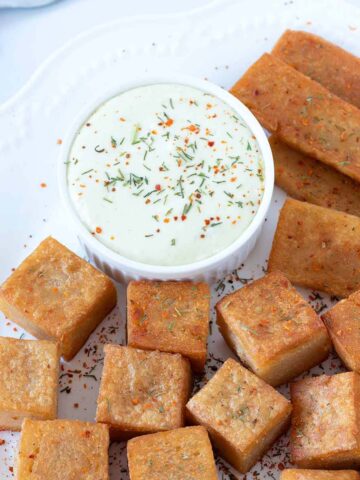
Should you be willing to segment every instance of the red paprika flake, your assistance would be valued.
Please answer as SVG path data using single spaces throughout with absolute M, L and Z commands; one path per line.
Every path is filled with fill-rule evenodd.
M 161 185 L 160 184 L 156 184 L 155 186 L 155 190 L 160 191 L 161 191 Z
M 100 227 L 96 227 L 96 229 L 95 229 L 97 234 L 101 234 L 102 232 L 102 228 Z
M 209 147 L 213 147 L 215 143 L 214 141 L 208 141 L 208 145 Z

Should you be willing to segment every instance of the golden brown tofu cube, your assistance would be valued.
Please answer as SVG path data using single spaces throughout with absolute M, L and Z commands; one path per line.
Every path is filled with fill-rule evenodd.
M 276 56 L 296 69 L 326 87 L 330 92 L 359 108 L 360 108 L 360 59 L 356 56 L 331 43 L 324 39 L 309 32 L 286 30 L 280 38 L 273 49 L 272 54 Z
M 352 371 L 331 376 L 325 375 L 313 378 L 307 378 L 291 385 L 291 397 L 293 408 L 291 435 L 291 455 L 293 463 L 303 468 L 322 468 L 326 469 L 355 468 L 360 467 L 360 436 L 359 425 L 360 391 L 360 376 Z
M 280 478 L 280 480 L 360 480 L 360 474 L 353 470 L 340 470 L 336 471 L 322 470 L 314 470 L 292 469 L 287 469 L 282 471 Z
M 360 192 L 359 183 L 331 167 L 297 150 L 292 148 L 280 140 L 276 135 L 272 135 L 269 139 L 273 155 L 275 171 L 275 180 L 277 185 L 284 190 L 290 196 L 298 200 L 307 202 L 324 207 L 342 211 L 354 215 L 360 216 Z
M 128 442 L 127 450 L 129 470 L 131 480 L 213 480 L 217 480 L 217 475 L 212 448 L 207 432 L 204 427 L 187 427 L 170 431 L 153 434 L 135 438 Z
M 57 415 L 57 398 L 59 363 L 59 350 L 56 343 L 48 341 L 22 340 L 4 337 L 0 337 L 0 430 L 7 430 L 20 431 L 23 419 L 27 417 L 42 419 L 54 419 Z
M 347 367 L 349 369 L 360 373 L 360 290 L 349 296 L 348 299 L 341 301 L 324 314 L 322 317 L 327 327 L 336 350 L 339 356 Z
M 187 412 L 189 420 L 194 423 L 202 425 L 207 428 L 210 436 L 224 458 L 237 469 L 244 473 L 248 471 L 268 449 L 271 445 L 288 427 L 291 411 L 291 404 L 272 387 L 232 359 L 228 359 L 212 378 L 187 404 Z
M 71 480 L 109 480 L 108 463 L 109 433 L 106 425 L 70 420 L 41 421 L 26 419 L 23 423 L 17 462 L 17 480 Z
M 281 210 L 271 250 L 268 267 L 270 272 L 276 270 L 282 271 L 292 283 L 319 290 L 342 297 L 346 297 L 360 288 L 360 218 L 352 215 L 288 198 Z
M 128 318 L 127 329 L 129 346 L 142 349 L 162 351 L 181 354 L 189 359 L 195 371 L 201 371 L 204 367 L 207 351 L 207 340 L 209 328 L 210 304 L 210 294 L 209 287 L 206 283 L 178 282 L 168 281 L 164 282 L 152 281 L 132 281 L 128 287 Z
M 238 82 L 229 90 L 250 109 L 264 127 L 277 135 L 280 139 L 294 148 L 329 165 L 359 182 L 360 178 L 360 155 L 359 142 L 360 120 L 360 110 L 335 95 L 318 83 L 294 69 L 273 55 L 265 53 L 252 65 Z
M 221 332 L 229 345 L 239 357 L 242 362 L 247 366 L 258 376 L 268 383 L 274 386 L 282 384 L 324 360 L 329 354 L 331 343 L 325 327 L 322 321 L 281 272 L 273 272 L 254 282 L 226 296 L 216 305 L 217 315 L 217 322 Z
M 125 439 L 138 434 L 169 430 L 184 426 L 184 416 L 185 406 L 190 394 L 191 380 L 191 370 L 189 361 L 178 354 L 172 354 L 155 351 L 147 351 L 116 345 L 105 345 L 105 359 L 98 401 L 96 421 L 109 424 L 112 438 Z
M 104 318 L 116 306 L 116 290 L 109 278 L 69 250 L 53 238 L 47 237 L 21 264 L 0 288 L 0 308 L 6 316 L 18 324 L 37 338 L 53 340 L 59 342 L 61 355 L 68 361 L 81 349 L 90 334 Z

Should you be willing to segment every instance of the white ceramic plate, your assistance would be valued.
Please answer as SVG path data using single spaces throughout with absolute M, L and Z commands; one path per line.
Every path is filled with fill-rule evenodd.
M 56 162 L 59 147 L 57 143 L 63 136 L 78 111 L 93 97 L 103 90 L 115 87 L 119 78 L 141 74 L 155 75 L 158 69 L 205 77 L 221 86 L 230 87 L 251 63 L 272 46 L 286 28 L 303 29 L 317 33 L 359 55 L 360 35 L 360 11 L 340 0 L 282 0 L 242 2 L 229 0 L 216 2 L 207 7 L 185 14 L 140 17 L 116 21 L 80 36 L 52 56 L 37 72 L 18 94 L 0 107 L 0 217 L 2 233 L 0 237 L 0 281 L 4 280 L 18 264 L 46 235 L 51 234 L 74 250 L 82 254 L 70 224 L 62 210 L 58 196 L 56 176 Z M 73 361 L 64 365 L 59 388 L 60 402 L 59 417 L 93 420 L 102 365 L 102 345 L 107 342 L 124 342 L 125 327 L 124 292 L 119 287 L 119 307 L 99 327 Z M 263 275 L 279 210 L 285 195 L 277 189 L 260 241 L 244 266 L 213 287 L 213 304 L 225 293 Z M 274 480 L 279 478 L 280 469 L 289 464 L 288 453 L 288 438 L 284 435 L 247 477 L 231 471 L 221 459 L 217 460 L 220 479 Z M 212 375 L 230 353 L 212 322 L 212 333 L 209 339 L 209 355 L 205 377 L 196 379 L 196 388 Z M 19 435 L 0 431 L 0 436 L 5 442 L 0 448 L 0 480 L 13 478 L 12 470 Z M 113 444 L 110 453 L 112 480 L 127 480 L 124 444 Z M 301 290 L 319 312 L 332 303 L 327 296 Z M 19 337 L 25 332 L 0 316 L 0 335 Z M 337 358 L 331 358 L 310 373 L 337 372 L 342 368 Z M 285 386 L 279 390 L 287 395 L 289 389 Z

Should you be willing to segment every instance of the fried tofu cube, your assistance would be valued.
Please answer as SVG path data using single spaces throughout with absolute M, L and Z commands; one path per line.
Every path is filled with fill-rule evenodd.
M 217 475 L 213 453 L 210 441 L 205 428 L 197 426 L 195 427 L 189 427 L 138 437 L 133 439 L 128 442 L 127 451 L 129 470 L 131 480 L 163 480 L 176 479 L 183 480 L 187 479 L 196 480 L 217 480 Z
M 360 465 L 360 435 L 359 424 L 360 386 L 360 376 L 352 371 L 331 376 L 324 375 L 313 378 L 307 378 L 291 385 L 291 397 L 293 409 L 290 447 L 291 451 L 292 462 L 302 468 L 317 468 L 331 469 L 352 468 L 357 469 Z
M 346 299 L 339 302 L 322 316 L 327 327 L 336 350 L 339 356 L 347 367 L 349 369 L 360 373 L 360 292 L 359 290 Z
M 172 354 L 155 351 L 146 351 L 123 346 L 109 344 L 104 347 L 105 359 L 98 401 L 96 421 L 109 424 L 112 438 L 119 439 L 125 439 L 135 435 L 173 429 L 184 426 L 185 405 L 189 397 L 191 385 L 191 370 L 189 361 L 178 354 Z
M 338 97 L 360 108 L 360 59 L 356 56 L 336 45 L 331 43 L 324 39 L 309 32 L 301 31 L 286 30 L 279 39 L 272 51 L 272 54 L 314 80 L 321 84 Z
M 272 387 L 232 359 L 228 359 L 212 378 L 187 404 L 187 411 L 188 419 L 193 423 L 200 424 L 206 427 L 214 443 L 223 457 L 239 471 L 245 473 L 258 461 L 276 439 L 288 428 L 291 412 L 291 404 Z
M 17 480 L 53 480 L 64 479 L 109 480 L 108 461 L 109 434 L 107 425 L 71 420 L 63 420 L 41 421 L 26 419 L 23 423 L 17 462 Z
M 69 250 L 53 238 L 47 237 L 21 264 L 5 282 L 0 289 L 0 308 L 7 317 L 18 324 L 37 338 L 57 341 L 60 346 L 60 351 L 65 360 L 69 360 L 80 350 L 90 334 L 104 318 L 116 305 L 116 290 L 109 278 Z
M 265 53 L 253 64 L 236 84 L 229 91 L 246 105 L 258 119 L 264 128 L 276 134 L 283 141 L 294 148 L 332 167 L 359 182 L 360 178 L 360 154 L 359 150 L 360 110 L 333 94 L 329 90 L 285 63 L 274 55 Z
M 360 194 L 359 183 L 349 177 L 329 166 L 309 156 L 304 154 L 281 141 L 276 135 L 272 135 L 269 140 L 273 155 L 275 171 L 275 180 L 277 185 L 284 190 L 291 197 L 298 200 L 308 202 L 316 205 L 341 211 L 354 215 L 360 216 Z
M 268 383 L 274 386 L 284 383 L 303 372 L 323 361 L 329 354 L 331 343 L 325 326 L 315 312 L 294 288 L 282 272 L 273 272 L 258 280 L 224 297 L 216 306 L 218 324 L 222 334 L 229 345 L 239 357 L 242 362 L 247 366 L 258 376 Z
M 314 470 L 292 469 L 286 469 L 281 472 L 280 480 L 360 480 L 360 474 L 353 470 L 340 470 L 336 471 L 322 470 Z
M 268 271 L 282 271 L 292 283 L 309 288 L 323 291 L 331 295 L 346 297 L 360 289 L 360 218 L 353 215 L 288 198 L 281 209 L 269 259 Z
M 27 417 L 42 419 L 54 419 L 57 415 L 57 398 L 59 363 L 59 350 L 56 343 L 48 341 L 22 340 L 4 337 L 0 337 L 0 430 L 20 431 L 23 419 Z
M 149 350 L 158 350 L 173 353 L 179 353 L 188 358 L 194 370 L 198 372 L 203 370 L 207 352 L 207 340 L 209 329 L 210 305 L 210 295 L 209 286 L 205 283 L 194 283 L 186 281 L 177 282 L 169 281 L 164 282 L 152 281 L 132 281 L 128 287 L 128 318 L 127 329 L 129 346 Z

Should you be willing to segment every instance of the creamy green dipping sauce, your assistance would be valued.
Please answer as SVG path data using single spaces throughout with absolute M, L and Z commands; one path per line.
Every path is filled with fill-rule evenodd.
M 218 98 L 195 88 L 177 84 L 157 84 L 131 89 L 102 104 L 81 127 L 74 141 L 68 158 L 67 175 L 69 192 L 76 211 L 82 222 L 95 237 L 109 248 L 129 259 L 152 265 L 183 265 L 207 258 L 219 252 L 234 242 L 249 225 L 256 214 L 264 193 L 264 177 L 262 156 L 256 139 L 248 127 L 232 108 Z

